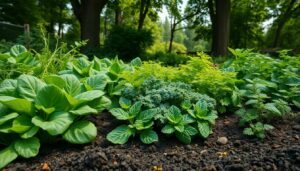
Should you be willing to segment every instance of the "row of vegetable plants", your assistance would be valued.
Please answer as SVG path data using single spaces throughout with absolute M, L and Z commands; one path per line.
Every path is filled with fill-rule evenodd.
M 96 57 L 91 61 L 85 56 L 77 52 L 75 48 L 67 52 L 56 50 L 50 54 L 40 54 L 27 51 L 22 45 L 16 45 L 8 52 L 0 55 L 0 144 L 3 149 L 0 153 L 0 168 L 4 167 L 19 156 L 26 158 L 37 156 L 41 143 L 64 140 L 76 144 L 84 144 L 93 141 L 97 135 L 97 127 L 88 119 L 90 115 L 100 114 L 103 110 L 107 110 L 122 123 L 110 132 L 106 139 L 114 144 L 125 144 L 131 137 L 138 136 L 142 143 L 150 144 L 159 140 L 159 134 L 176 137 L 179 141 L 185 144 L 191 143 L 193 137 L 207 138 L 213 131 L 213 126 L 219 115 L 234 112 L 240 117 L 240 123 L 244 128 L 243 134 L 264 138 L 266 130 L 272 129 L 271 120 L 276 117 L 282 117 L 291 112 L 293 108 L 300 108 L 300 62 L 299 58 L 289 56 L 283 51 L 278 59 L 273 58 L 246 50 L 231 50 L 234 57 L 219 66 L 213 63 L 211 58 L 205 54 L 199 54 L 199 57 L 190 57 L 187 63 L 176 67 L 163 65 L 162 63 L 141 61 L 138 57 L 127 64 L 118 59 L 100 59 Z

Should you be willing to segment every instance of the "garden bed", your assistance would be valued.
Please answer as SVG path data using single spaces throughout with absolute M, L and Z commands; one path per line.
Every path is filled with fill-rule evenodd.
M 180 143 L 174 138 L 167 138 L 160 134 L 160 141 L 152 145 L 144 145 L 138 140 L 134 140 L 130 139 L 125 145 L 113 145 L 107 141 L 105 135 L 120 123 L 107 113 L 104 113 L 90 119 L 97 125 L 98 131 L 97 139 L 93 143 L 86 145 L 71 145 L 64 142 L 58 142 L 53 145 L 47 145 L 43 144 L 40 152 L 38 156 L 30 159 L 24 159 L 20 158 L 7 167 L 8 170 L 83 170 L 152 170 L 158 171 L 163 170 L 248 170 L 300 170 L 300 117 L 280 119 L 273 122 L 275 129 L 266 134 L 266 138 L 262 140 L 247 137 L 242 134 L 243 129 L 238 126 L 238 118 L 235 116 L 221 116 L 216 122 L 213 133 L 208 139 L 204 140 L 197 137 L 190 145 L 184 145 Z M 216 142 L 219 137 L 226 137 L 229 141 L 224 145 Z

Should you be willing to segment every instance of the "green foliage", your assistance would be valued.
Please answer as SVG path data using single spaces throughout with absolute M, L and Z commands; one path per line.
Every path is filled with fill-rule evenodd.
M 250 124 L 250 127 L 244 129 L 243 132 L 246 135 L 251 136 L 255 136 L 262 139 L 265 137 L 265 131 L 267 131 L 273 129 L 274 129 L 274 127 L 270 125 L 266 124 L 262 124 L 261 122 L 257 122 L 256 124 Z
M 126 108 L 122 109 L 123 108 L 114 108 L 110 110 L 110 113 L 114 116 L 119 120 L 122 120 L 127 121 L 128 124 L 119 126 L 113 130 L 107 135 L 107 139 L 111 142 L 115 144 L 122 144 L 126 143 L 131 136 L 135 136 L 135 133 L 139 135 L 141 141 L 146 144 L 150 144 L 154 142 L 158 141 L 158 135 L 152 130 L 153 128 L 153 123 L 154 125 L 153 119 L 156 113 L 156 109 L 150 109 L 142 111 L 141 108 L 142 108 L 142 104 L 141 102 L 137 102 L 132 105 L 126 100 L 123 98 L 124 99 L 120 99 L 120 105 Z M 128 105 L 124 106 L 124 102 L 125 100 L 127 104 Z
M 120 58 L 128 61 L 136 57 L 142 56 L 145 52 L 146 48 L 151 46 L 154 42 L 154 39 L 150 30 L 141 30 L 139 31 L 135 29 L 128 27 L 114 27 L 110 32 L 110 33 L 106 40 L 105 45 L 105 49 L 110 53 L 112 53 L 108 55 L 113 56 L 119 56 Z
M 185 64 L 190 58 L 190 57 L 185 55 L 181 55 L 174 53 L 172 53 L 158 52 L 154 54 L 147 57 L 148 58 L 143 58 L 143 59 L 155 61 L 160 62 L 165 65 L 172 66 L 177 66 L 181 64 Z
M 111 102 L 106 98 L 101 90 L 94 89 L 90 90 L 86 89 L 76 76 L 68 74 L 60 76 L 52 75 L 47 78 L 45 82 L 33 76 L 27 75 L 22 75 L 15 80 L 7 79 L 0 84 L 0 131 L 1 137 L 12 137 L 7 139 L 1 139 L 0 143 L 8 147 L 0 152 L 0 167 L 2 168 L 13 160 L 18 156 L 29 158 L 37 155 L 40 147 L 40 139 L 47 141 L 47 137 L 56 136 L 62 136 L 65 141 L 76 144 L 82 144 L 90 142 L 97 136 L 97 128 L 89 121 L 87 121 L 86 116 L 96 114 L 109 107 Z M 21 51 L 22 47 L 16 47 L 14 53 L 16 56 Z M 91 86 L 91 82 L 87 82 L 86 85 Z

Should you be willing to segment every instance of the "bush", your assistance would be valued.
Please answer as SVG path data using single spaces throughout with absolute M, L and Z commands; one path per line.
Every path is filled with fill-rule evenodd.
M 134 58 L 142 55 L 145 54 L 145 49 L 149 47 L 154 43 L 154 39 L 151 31 L 149 30 L 143 30 L 139 31 L 135 29 L 128 27 L 116 27 L 112 28 L 105 42 L 105 49 L 110 56 L 114 56 L 116 55 L 125 60 L 128 61 Z

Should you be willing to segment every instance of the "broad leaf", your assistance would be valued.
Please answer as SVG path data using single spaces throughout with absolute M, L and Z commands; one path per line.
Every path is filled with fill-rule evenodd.
M 33 100 L 36 98 L 38 91 L 42 89 L 46 84 L 37 78 L 33 76 L 27 75 L 21 75 L 17 80 L 17 88 L 20 96 L 26 99 L 34 101 Z
M 105 93 L 100 90 L 90 90 L 92 91 L 87 91 L 77 95 L 76 97 L 75 95 L 75 99 L 76 99 L 82 102 L 88 102 L 93 100 L 99 98 L 105 94 Z
M 78 95 L 81 91 L 81 84 L 77 77 L 75 75 L 71 74 L 64 74 L 66 75 L 61 75 L 61 78 L 64 80 L 65 84 L 64 90 L 69 94 L 69 95 L 74 96 Z
M 171 134 L 175 132 L 175 128 L 171 125 L 168 124 L 166 125 L 162 128 L 161 132 L 165 134 Z
M 72 123 L 75 118 L 74 116 L 69 113 L 65 112 L 56 112 L 50 115 L 48 120 L 45 120 L 38 116 L 33 117 L 32 119 L 32 123 L 37 126 L 48 132 L 51 135 L 58 135 L 64 133 Z
M 93 101 L 88 103 L 89 105 L 90 106 L 100 112 L 104 110 L 105 109 L 110 109 L 112 105 L 112 103 L 110 99 L 104 96 L 103 96 L 99 98 L 94 100 Z
M 34 113 L 33 107 L 33 103 L 32 102 L 25 99 L 16 98 L 8 96 L 0 96 L 0 102 L 6 106 L 14 111 L 18 112 L 19 113 L 23 113 L 31 115 Z
M 2 169 L 7 165 L 13 161 L 18 157 L 18 155 L 13 146 L 12 145 L 0 151 L 0 169 Z
M 126 125 L 122 125 L 120 126 L 119 126 L 113 130 L 107 135 L 107 139 L 111 142 L 115 144 L 125 144 L 128 140 L 130 136 L 134 134 L 134 131 Z
M 30 117 L 26 115 L 21 115 L 19 116 L 15 119 L 14 120 L 12 123 L 12 125 L 11 130 L 17 133 L 23 133 L 27 131 L 32 127 L 34 126 L 31 121 L 31 117 Z
M 3 81 L 0 85 L 0 96 L 16 96 L 17 92 L 17 80 L 7 79 Z
M 167 119 L 172 123 L 175 124 L 179 123 L 183 118 L 183 115 L 182 117 L 180 109 L 175 106 L 171 106 L 166 114 Z
M 130 118 L 129 114 L 122 109 L 120 108 L 114 108 L 108 111 L 119 120 L 126 120 L 130 119 Z
M 281 115 L 283 114 L 279 111 L 281 110 L 278 110 L 274 103 L 268 103 L 266 104 L 265 104 L 264 108 L 269 111 L 280 116 Z
M 126 98 L 122 97 L 119 99 L 119 102 L 120 106 L 124 109 L 129 109 L 131 105 L 132 102 L 130 102 L 132 101 Z
M 209 136 L 210 132 L 211 132 L 209 123 L 207 122 L 198 122 L 198 130 L 200 134 L 203 138 L 207 138 Z
M 10 50 L 10 55 L 14 57 L 16 57 L 23 53 L 27 51 L 27 50 L 24 46 L 20 45 L 14 45 Z
M 185 128 L 183 124 L 177 124 L 179 125 L 175 125 L 174 128 L 179 132 L 183 132 Z
M 152 119 L 155 115 L 156 113 L 157 115 L 157 110 L 155 109 L 150 109 L 143 111 L 137 115 L 136 120 L 141 120 L 143 122 L 148 122 L 152 120 Z
M 208 111 L 207 102 L 203 100 L 198 101 L 195 105 L 195 107 L 196 115 L 197 117 L 205 115 Z
M 71 106 L 64 92 L 56 86 L 52 85 L 48 85 L 44 87 L 38 92 L 37 97 L 35 100 L 36 106 L 39 109 L 45 108 L 46 109 L 51 108 L 55 108 L 56 111 L 68 111 L 71 107 Z
M 74 144 L 84 144 L 90 142 L 96 138 L 97 134 L 97 129 L 94 124 L 88 121 L 80 121 L 71 125 L 69 129 L 64 133 L 63 138 L 67 141 Z
M 91 77 L 90 77 L 86 80 L 86 84 L 87 84 L 89 88 L 90 86 L 90 90 L 104 90 L 107 84 L 107 80 L 108 80 L 107 76 L 103 74 L 97 74 L 99 75 L 95 75 Z
M 8 121 L 13 119 L 19 116 L 19 114 L 17 113 L 12 113 L 8 114 L 2 114 L 4 115 L 0 114 L 0 125 L 1 125 L 5 123 Z
M 63 89 L 67 86 L 66 85 L 65 80 L 60 76 L 54 75 L 50 75 L 43 78 L 43 79 L 47 84 L 51 84 L 55 85 L 60 88 Z
M 139 101 L 135 103 L 130 107 L 129 111 L 129 115 L 131 116 L 135 116 L 141 111 L 142 103 Z
M 157 142 L 158 140 L 158 136 L 156 132 L 150 129 L 142 131 L 142 133 L 140 135 L 140 140 L 145 144 L 150 144 L 154 142 Z
M 33 137 L 39 130 L 39 127 L 35 126 L 32 127 L 26 132 L 21 135 L 21 138 L 26 139 Z
M 196 135 L 198 133 L 197 129 L 189 125 L 186 125 L 185 128 L 184 132 L 190 135 L 191 136 Z
M 89 107 L 91 106 L 85 105 L 75 110 L 72 110 L 69 112 L 75 115 L 82 115 L 80 116 L 86 115 L 99 113 L 98 112 L 96 109 Z
M 141 66 L 142 64 L 142 62 L 140 58 L 138 57 L 136 58 L 134 58 L 130 63 L 132 66 L 137 67 Z
M 22 139 L 18 140 L 14 143 L 14 147 L 17 153 L 21 156 L 25 158 L 28 158 L 33 157 L 37 155 L 39 151 L 40 145 L 39 139 L 35 137 L 31 137 L 33 138 L 26 139 Z

